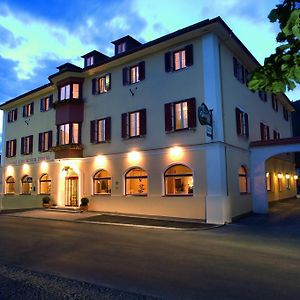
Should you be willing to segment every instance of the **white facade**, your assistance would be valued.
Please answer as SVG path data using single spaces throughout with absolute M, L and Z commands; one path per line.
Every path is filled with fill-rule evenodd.
M 101 60 L 82 69 L 72 65 L 60 67 L 59 72 L 50 76 L 50 84 L 13 99 L 0 106 L 4 112 L 2 164 L 3 170 L 3 209 L 31 207 L 39 207 L 44 194 L 40 179 L 45 173 L 51 181 L 50 197 L 57 206 L 78 206 L 81 197 L 86 196 L 90 200 L 89 209 L 99 211 L 193 219 L 214 223 L 229 222 L 235 217 L 252 211 L 252 198 L 250 184 L 250 142 L 261 139 L 261 122 L 269 127 L 269 132 L 278 131 L 282 139 L 292 136 L 290 118 L 284 119 L 282 109 L 286 108 L 288 116 L 293 109 L 285 95 L 277 95 L 278 112 L 272 106 L 271 94 L 265 102 L 255 93 L 248 90 L 245 84 L 238 80 L 233 67 L 233 59 L 237 60 L 245 72 L 254 70 L 257 62 L 234 35 L 230 35 L 227 26 L 219 17 L 210 21 L 197 24 L 170 35 L 143 45 L 132 39 L 126 41 L 132 48 L 111 58 L 90 52 Z M 210 128 L 197 122 L 197 109 L 203 102 L 213 112 L 213 137 L 207 136 Z M 63 146 L 60 125 L 75 123 L 82 129 L 74 137 L 75 127 L 70 132 L 70 142 Z M 40 152 L 40 133 L 51 131 L 53 151 Z M 103 93 L 93 94 L 95 78 L 106 78 L 108 85 Z M 53 95 L 55 108 L 40 112 L 40 99 Z M 236 110 L 247 114 L 247 126 L 241 125 L 242 134 L 237 132 Z M 106 119 L 107 130 L 95 135 L 91 121 Z M 281 159 L 282 172 L 288 172 L 293 178 L 294 168 L 292 160 Z M 289 189 L 269 199 L 276 200 L 295 196 L 294 184 Z M 28 117 L 22 117 L 23 106 L 34 102 L 34 113 Z M 17 140 L 15 155 L 7 155 L 7 141 Z M 64 100 L 68 91 L 64 90 L 62 95 L 61 86 L 73 85 L 73 99 Z M 139 136 L 124 138 L 124 120 L 130 123 L 128 135 L 134 132 Z M 133 81 L 140 76 L 137 83 L 123 83 L 127 66 Z M 8 113 L 17 108 L 18 118 L 8 123 Z M 23 137 L 32 136 L 33 145 L 27 149 Z M 105 180 L 93 178 L 101 170 L 107 171 Z M 31 191 L 24 193 L 24 179 L 27 174 L 29 178 L 28 187 Z M 173 61 L 173 70 L 167 70 L 169 56 Z M 91 142 L 91 135 L 99 139 L 105 139 L 100 143 Z M 169 117 L 174 128 L 167 129 Z M 241 166 L 247 174 L 239 176 Z M 89 53 L 83 57 L 90 62 Z M 266 166 L 271 169 L 275 167 L 272 163 Z M 8 179 L 14 178 L 14 184 L 9 183 Z M 140 68 L 137 76 L 135 66 Z M 246 191 L 242 190 L 246 181 Z

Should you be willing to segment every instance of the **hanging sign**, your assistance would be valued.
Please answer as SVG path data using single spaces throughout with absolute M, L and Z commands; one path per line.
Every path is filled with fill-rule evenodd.
M 198 119 L 201 125 L 206 125 L 206 135 L 212 139 L 213 137 L 213 129 L 212 114 L 212 110 L 209 110 L 205 103 L 202 103 L 198 108 Z

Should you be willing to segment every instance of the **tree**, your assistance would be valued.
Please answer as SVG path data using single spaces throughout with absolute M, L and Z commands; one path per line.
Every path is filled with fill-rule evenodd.
M 277 5 L 276 8 L 272 9 L 268 16 L 271 23 L 278 21 L 280 29 L 276 39 L 281 45 L 276 48 L 276 52 L 265 59 L 264 65 L 257 68 L 252 74 L 248 83 L 248 87 L 252 90 L 261 90 L 274 93 L 283 92 L 287 90 L 293 90 L 300 82 L 300 1 L 284 0 L 282 4 Z

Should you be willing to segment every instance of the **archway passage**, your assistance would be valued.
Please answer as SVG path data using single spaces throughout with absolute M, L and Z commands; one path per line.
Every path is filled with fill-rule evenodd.
M 291 153 L 300 152 L 300 140 L 299 136 L 294 138 L 290 138 L 274 140 L 260 141 L 252 142 L 250 145 L 251 175 L 251 188 L 253 203 L 253 211 L 256 213 L 268 213 L 268 198 L 267 191 L 268 187 L 266 167 L 266 161 L 271 157 L 285 153 Z M 281 179 L 280 178 L 277 173 L 277 178 Z M 280 187 L 280 181 L 279 184 L 279 189 Z

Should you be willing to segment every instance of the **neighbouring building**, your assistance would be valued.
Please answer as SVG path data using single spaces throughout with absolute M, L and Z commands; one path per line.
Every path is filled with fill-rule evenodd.
M 200 22 L 144 44 L 129 36 L 114 41 L 115 55 L 110 57 L 95 50 L 82 56 L 84 63 L 83 69 L 68 62 L 58 67 L 58 72 L 49 76 L 49 83 L 5 102 L 0 107 L 4 112 L 2 170 L 3 190 L 2 209 L 40 207 L 43 195 L 50 195 L 53 203 L 60 207 L 79 207 L 81 197 L 87 196 L 90 200 L 89 209 L 96 211 L 192 219 L 215 223 L 229 222 L 234 218 L 252 211 L 253 205 L 251 186 L 254 179 L 250 171 L 251 142 L 288 138 L 292 136 L 291 113 L 294 109 L 287 97 L 283 94 L 272 95 L 261 92 L 251 92 L 246 85 L 248 74 L 258 66 L 258 62 L 220 17 L 212 19 Z M 294 158 L 292 154 L 280 154 L 266 160 L 264 186 L 270 201 L 293 197 L 296 193 L 296 183 Z

